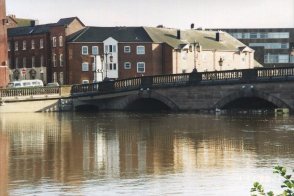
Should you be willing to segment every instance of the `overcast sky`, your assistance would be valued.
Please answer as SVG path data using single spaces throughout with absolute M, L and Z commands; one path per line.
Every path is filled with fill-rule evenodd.
M 156 26 L 161 24 L 167 27 L 181 28 L 185 29 L 189 28 L 191 23 L 195 23 L 195 27 L 214 28 L 250 28 L 258 27 L 256 28 L 285 27 L 294 27 L 294 0 L 6 0 L 7 14 L 13 14 L 20 18 L 27 18 L 38 19 L 40 24 L 56 22 L 63 17 L 70 17 L 75 16 L 79 17 L 84 24 L 90 26 Z

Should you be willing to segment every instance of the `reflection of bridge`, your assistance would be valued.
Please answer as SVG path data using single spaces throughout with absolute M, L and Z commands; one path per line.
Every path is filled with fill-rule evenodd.
M 183 74 L 148 76 L 112 81 L 105 81 L 100 83 L 75 85 L 71 88 L 71 93 L 66 96 L 58 96 L 54 98 L 60 102 L 54 105 L 56 106 L 55 110 L 68 110 L 72 109 L 79 110 L 85 109 L 116 110 L 139 109 L 156 109 L 156 108 L 176 110 L 203 110 L 219 108 L 252 107 L 256 109 L 263 108 L 273 108 L 277 107 L 288 108 L 292 111 L 294 110 L 294 94 L 293 90 L 294 84 L 294 67 L 286 67 L 282 68 L 237 70 L 214 72 L 199 72 Z M 63 107 L 64 100 L 68 100 L 66 103 L 72 107 Z M 2 95 L 2 104 L 5 97 L 2 90 L 0 93 L 0 99 Z M 47 110 L 37 110 L 41 112 Z M 45 98 L 43 101 L 49 99 Z

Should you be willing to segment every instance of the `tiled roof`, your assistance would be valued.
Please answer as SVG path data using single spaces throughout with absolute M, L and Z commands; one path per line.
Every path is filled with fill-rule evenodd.
M 21 36 L 26 35 L 30 35 L 41 34 L 49 32 L 50 27 L 55 26 L 55 23 L 51 24 L 41 25 L 34 26 L 18 27 L 14 28 L 10 28 L 6 31 L 8 31 L 8 37 Z
M 75 19 L 79 21 L 82 25 L 84 25 L 79 19 L 78 17 L 70 17 L 68 18 L 63 18 L 59 20 L 56 24 L 59 25 L 68 25 L 74 21 Z
M 8 29 L 8 35 L 9 37 L 18 36 L 29 35 L 40 34 L 49 32 L 50 28 L 56 26 L 61 26 L 68 25 L 76 19 L 80 22 L 82 22 L 76 17 L 73 17 L 69 18 L 64 18 L 60 19 L 57 23 L 43 24 L 44 25 L 28 26 L 12 28 Z M 82 24 L 83 26 L 83 23 Z
M 152 41 L 149 36 L 146 32 L 143 27 L 88 27 L 76 33 L 68 39 L 71 42 L 102 42 L 108 38 L 111 37 L 116 40 L 120 42 L 152 42 Z
M 181 35 L 181 39 L 177 39 L 177 29 L 159 28 L 149 27 L 145 27 L 145 29 L 153 41 L 153 42 L 158 43 L 165 43 L 169 45 L 174 48 L 178 48 L 182 45 L 183 45 L 195 42 L 193 41 L 199 42 L 202 47 L 202 49 L 207 50 L 211 50 L 215 49 L 220 50 L 238 50 L 239 47 L 245 46 L 243 43 L 234 38 L 230 35 L 228 33 L 222 32 L 223 34 L 223 41 L 219 42 L 220 41 L 216 41 L 216 31 L 212 31 L 192 30 L 194 29 L 188 30 L 182 30 L 180 31 Z

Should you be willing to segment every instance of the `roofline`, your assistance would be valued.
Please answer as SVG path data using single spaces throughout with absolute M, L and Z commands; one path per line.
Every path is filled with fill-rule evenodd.
M 82 43 L 87 44 L 100 43 L 104 43 L 102 42 L 73 42 L 71 41 L 66 43 L 77 44 L 81 44 Z M 151 42 L 118 42 L 119 44 L 128 43 L 148 43 L 155 44 L 157 43 Z

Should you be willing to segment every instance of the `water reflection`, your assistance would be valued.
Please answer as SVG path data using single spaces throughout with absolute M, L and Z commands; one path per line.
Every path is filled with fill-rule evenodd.
M 204 193 L 211 191 L 204 185 L 217 176 L 227 178 L 234 176 L 234 179 L 243 172 L 261 172 L 251 168 L 266 168 L 270 171 L 274 164 L 282 163 L 286 166 L 294 166 L 293 142 L 294 134 L 293 117 L 255 117 L 233 116 L 235 117 L 189 114 L 146 114 L 124 113 L 76 114 L 68 113 L 66 114 L 9 114 L 0 116 L 0 195 L 24 193 L 33 194 L 44 191 L 60 194 L 65 192 L 79 194 L 88 194 L 92 191 L 87 189 L 88 183 L 100 190 L 101 186 L 97 182 L 104 183 L 102 187 L 111 192 L 111 186 L 117 179 L 131 179 L 139 180 L 147 178 L 153 183 L 159 183 L 157 178 L 163 175 L 168 179 L 164 186 L 171 186 L 167 193 L 186 193 L 187 187 L 191 192 L 196 186 L 199 193 L 201 187 Z M 200 176 L 202 180 L 198 186 L 193 185 L 189 186 L 189 181 L 195 178 L 195 174 Z M 181 188 L 173 185 L 170 181 L 187 184 Z M 224 182 L 218 182 L 226 193 L 225 186 Z M 248 183 L 252 183 L 254 179 L 248 179 Z M 141 186 L 134 182 L 131 186 Z M 247 191 L 248 187 L 238 187 Z M 144 183 L 143 189 L 148 187 Z M 248 191 L 243 193 L 248 196 Z M 158 191 L 162 191 L 159 187 Z

